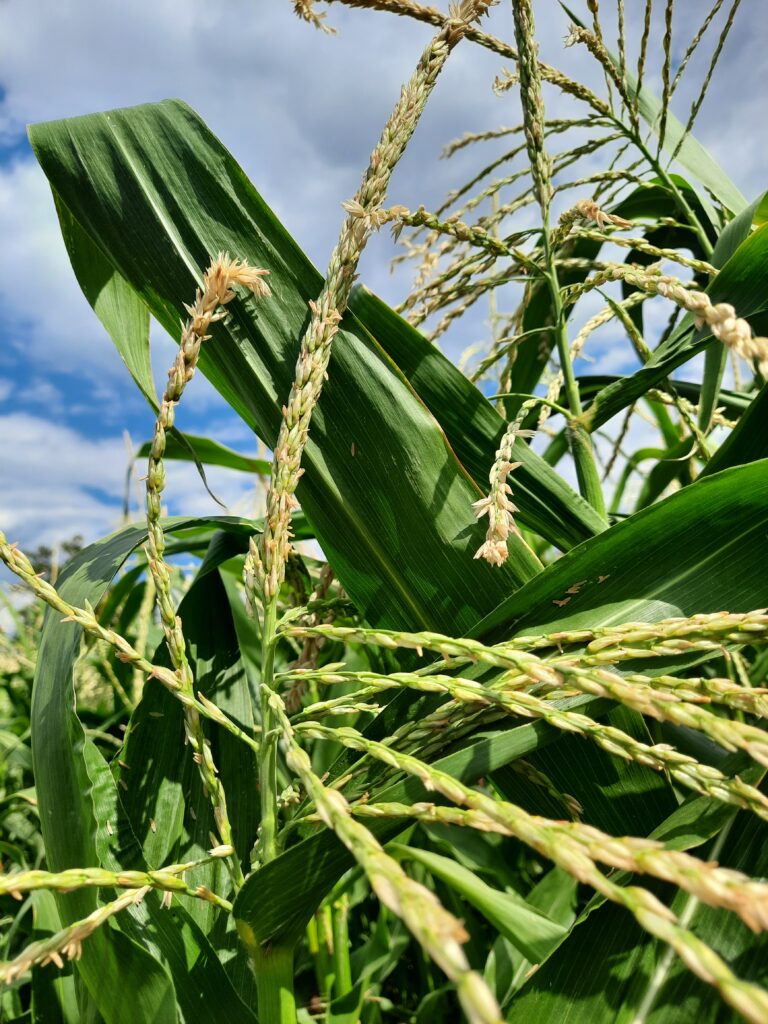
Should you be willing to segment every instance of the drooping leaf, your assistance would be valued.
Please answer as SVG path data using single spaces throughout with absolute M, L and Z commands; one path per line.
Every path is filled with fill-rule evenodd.
M 230 304 L 228 321 L 216 324 L 201 357 L 200 368 L 248 424 L 271 446 L 275 442 L 282 405 L 288 396 L 299 341 L 309 317 L 308 304 L 320 291 L 322 280 L 226 151 L 188 106 L 172 101 L 35 126 L 29 134 L 39 161 L 70 214 L 144 300 L 155 317 L 174 337 L 179 335 L 179 319 L 212 256 L 222 249 L 270 271 L 271 298 L 259 302 L 249 299 Z M 441 429 L 392 362 L 350 312 L 335 340 L 328 381 L 313 419 L 298 496 L 344 586 L 371 622 L 462 631 L 539 569 L 538 560 L 520 539 L 515 539 L 510 560 L 501 571 L 471 558 L 482 534 L 470 507 L 481 493 L 455 457 Z
M 181 442 L 177 434 L 168 434 L 164 459 L 187 461 L 198 461 L 205 465 L 217 466 L 264 476 L 269 474 L 271 465 L 267 460 L 246 456 L 209 438 L 186 433 L 182 435 L 187 444 Z M 146 442 L 137 451 L 136 458 L 145 459 L 150 455 L 151 442 Z
M 57 195 L 54 188 L 54 198 L 62 234 L 72 266 L 84 295 L 107 331 L 113 339 L 120 355 L 134 380 L 151 405 L 156 408 L 157 401 L 149 354 L 149 313 L 146 306 L 129 283 L 82 227 Z

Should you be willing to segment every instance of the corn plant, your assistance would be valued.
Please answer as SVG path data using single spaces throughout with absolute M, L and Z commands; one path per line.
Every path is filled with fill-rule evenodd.
M 21 861 L 0 879 L 0 894 L 19 900 L 44 892 L 47 923 L 29 944 L 9 938 L 0 977 L 25 1013 L 29 979 L 58 1020 L 307 1022 L 689 1021 L 768 1020 L 764 931 L 768 928 L 766 738 L 768 452 L 765 434 L 767 203 L 748 203 L 690 132 L 740 3 L 714 3 L 673 69 L 672 4 L 666 4 L 659 100 L 646 87 L 652 2 L 647 1 L 641 39 L 629 38 L 618 0 L 616 54 L 597 0 L 568 40 L 589 50 L 606 78 L 606 98 L 538 59 L 532 0 L 513 0 L 509 42 L 483 32 L 487 2 L 466 0 L 446 13 L 405 0 L 339 0 L 428 21 L 436 30 L 397 101 L 346 214 L 324 277 L 314 269 L 227 151 L 187 105 L 167 102 L 35 126 L 30 140 L 50 184 L 75 275 L 156 416 L 146 458 L 146 516 L 80 552 L 54 586 L 0 533 L 0 558 L 48 608 L 39 645 L 30 715 L 32 761 L 46 866 Z M 435 211 L 385 205 L 391 176 L 456 46 L 486 46 L 516 68 L 500 72 L 497 89 L 509 102 L 519 90 L 521 124 L 460 139 L 450 150 L 513 136 L 515 142 Z M 165 461 L 175 456 L 269 474 L 261 519 L 164 517 Z M 269 468 L 177 431 L 175 410 L 199 368 L 273 454 Z M 398 313 L 354 281 L 369 236 L 389 223 L 419 263 L 416 285 Z M 124 692 L 123 720 L 89 731 L 79 680 L 83 639 L 112 655 L 101 672 Z M 483 297 L 491 298 L 491 338 L 464 374 L 433 343 Z M 579 378 L 573 365 L 591 334 L 610 324 L 640 366 L 612 379 Z M 720 13 L 720 35 L 701 92 L 684 124 L 670 109 L 679 78 Z M 163 395 L 157 398 L 148 361 L 150 314 L 180 342 Z M 633 416 L 652 416 L 665 445 L 654 455 L 624 450 Z M 546 90 L 559 89 L 579 110 L 574 118 L 547 119 Z M 169 559 L 185 550 L 199 557 L 191 585 L 180 589 Z M 673 314 L 659 338 L 643 315 L 651 300 Z M 630 509 L 627 484 L 646 458 L 655 461 Z M 297 0 L 296 13 L 322 30 L 332 27 L 308 0 Z M 703 376 L 682 382 L 671 374 L 704 352 Z M 586 130 L 587 141 L 554 153 L 560 135 Z M 564 173 L 598 152 L 602 169 Z M 577 490 L 555 466 L 570 457 Z M 487 179 L 520 156 L 521 170 Z M 601 428 L 618 417 L 618 433 L 607 442 Z M 498 312 L 509 294 L 519 303 L 511 315 Z M 122 601 L 142 615 L 116 618 Z M 543 456 L 531 439 L 550 434 Z M 739 371 L 722 387 L 730 358 Z

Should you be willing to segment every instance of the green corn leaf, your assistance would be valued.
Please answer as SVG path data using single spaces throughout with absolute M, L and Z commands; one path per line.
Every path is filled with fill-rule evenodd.
M 104 327 L 112 338 L 119 353 L 135 382 L 154 409 L 158 406 L 150 359 L 149 338 L 150 316 L 146 306 L 130 284 L 93 241 L 54 191 L 54 198 L 62 234 L 73 269 L 83 293 Z
M 630 1024 L 716 1024 L 740 1020 L 712 996 L 711 989 L 689 972 L 679 959 L 641 930 L 623 909 L 611 904 L 602 904 L 574 928 L 568 940 L 536 972 L 512 1002 L 505 1019 L 513 1024 L 585 1024 L 592 1021 L 610 1020 Z M 699 904 L 687 894 L 679 891 L 671 899 L 672 912 L 686 917 L 686 926 L 721 955 L 743 979 L 765 984 L 768 977 L 766 935 L 756 936 L 735 915 Z M 717 857 L 721 864 L 762 877 L 768 870 L 766 855 L 768 832 L 764 823 L 744 813 L 737 816 Z M 670 887 L 653 886 L 664 901 L 670 901 Z M 721 808 L 727 814 L 726 821 L 735 819 L 733 809 Z
M 576 798 L 584 820 L 610 834 L 647 835 L 675 809 L 676 800 L 666 778 L 646 766 L 613 758 L 595 744 L 573 735 L 565 735 L 557 742 L 533 751 L 525 760 L 544 774 L 560 794 Z M 527 778 L 526 773 L 515 771 L 513 763 L 494 772 L 492 776 L 494 785 L 504 798 L 521 806 L 532 814 L 542 814 L 556 819 L 572 816 L 567 807 Z M 601 720 L 647 744 L 653 743 L 642 716 L 619 706 L 610 710 Z
M 734 466 L 742 465 L 762 459 L 768 458 L 768 430 L 766 430 L 766 419 L 768 415 L 768 384 L 766 384 L 752 401 L 747 410 L 701 472 L 701 476 L 710 475 Z
M 676 198 L 664 181 L 657 176 L 653 176 L 623 199 L 610 211 L 629 220 L 649 219 L 656 222 L 661 218 L 676 218 L 679 213 Z M 678 174 L 672 173 L 669 178 L 691 208 L 698 219 L 712 235 L 713 242 L 715 237 L 717 221 L 712 215 L 710 210 L 703 205 L 701 197 L 687 179 Z M 684 225 L 675 231 L 685 232 L 686 243 L 682 246 L 691 250 L 696 255 L 705 258 L 692 226 Z
M 768 209 L 768 192 L 764 192 L 743 209 L 724 227 L 717 240 L 711 261 L 715 267 L 721 268 L 734 256 L 741 243 L 752 233 L 753 227 L 760 227 L 766 224 Z
M 511 944 L 533 962 L 540 962 L 567 932 L 566 928 L 543 913 L 514 892 L 495 889 L 483 881 L 475 874 L 452 859 L 423 849 L 392 843 L 386 849 L 398 859 L 414 861 L 426 867 L 433 876 L 440 879 L 480 912 Z
M 725 345 L 714 340 L 707 348 L 705 354 L 705 363 L 699 409 L 699 426 L 704 431 L 709 429 L 713 413 L 720 403 L 721 384 L 728 360 L 728 352 Z M 754 220 L 764 196 L 760 196 L 728 223 L 720 235 L 710 261 L 715 267 L 720 268 L 735 254 L 739 246 L 751 233 Z
M 477 636 L 485 641 L 500 641 L 516 634 L 553 632 L 560 629 L 590 628 L 630 621 L 653 621 L 672 616 L 711 611 L 746 611 L 765 605 L 768 594 L 768 552 L 762 542 L 768 522 L 768 461 L 759 461 L 707 477 L 632 516 L 562 557 L 519 593 L 503 604 L 478 627 Z
M 271 299 L 232 302 L 228 319 L 213 326 L 213 339 L 203 347 L 200 368 L 238 413 L 270 445 L 276 440 L 281 408 L 289 392 L 299 341 L 309 315 L 307 303 L 319 294 L 322 279 L 264 203 L 231 156 L 192 111 L 181 102 L 167 102 L 35 126 L 29 131 L 35 153 L 62 203 L 169 332 L 178 338 L 180 318 L 211 258 L 221 249 L 270 270 Z M 481 492 L 459 463 L 442 430 L 391 360 L 350 312 L 335 340 L 328 381 L 313 420 L 298 497 L 343 585 L 371 622 L 464 632 L 504 596 L 538 572 L 539 562 L 520 538 L 513 539 L 511 560 L 500 571 L 471 558 L 483 534 L 470 508 Z
M 658 461 L 645 476 L 634 509 L 639 510 L 651 505 L 676 479 L 684 485 L 691 483 L 691 473 L 688 457 L 694 448 L 694 440 L 689 436 L 677 442 L 667 450 L 661 453 Z
M 48 611 L 41 639 L 32 699 L 33 755 L 37 795 L 49 869 L 101 865 L 109 852 L 126 848 L 126 857 L 136 840 L 130 827 L 123 827 L 117 786 L 100 753 L 86 737 L 73 705 L 73 669 L 80 650 L 80 628 L 71 623 L 62 623 L 58 614 Z M 126 1024 L 143 1018 L 163 1024 L 178 1020 L 176 993 L 169 968 L 124 930 L 129 929 L 139 939 L 147 935 L 139 927 L 151 910 L 162 913 L 152 893 L 145 903 L 95 932 L 83 946 L 83 956 L 76 967 L 107 1024 Z M 59 592 L 66 601 L 81 606 L 86 600 L 95 606 L 127 556 L 146 538 L 144 525 L 127 527 L 77 554 L 59 580 Z M 64 924 L 88 915 L 97 905 L 96 890 L 83 889 L 55 898 Z M 210 525 L 234 530 L 247 537 L 254 525 L 234 518 L 194 519 L 179 517 L 163 523 L 167 531 Z M 211 961 L 211 971 L 219 967 L 217 959 L 199 948 L 196 969 L 205 977 L 204 963 Z M 178 971 L 182 961 L 168 955 L 169 964 Z M 108 833 L 107 821 L 113 829 L 114 844 Z M 126 986 L 130 986 L 131 1000 L 125 1000 Z M 226 993 L 217 996 L 223 1006 Z
M 47 968 L 35 967 L 32 973 L 32 1019 L 41 1024 L 80 1024 L 73 976 L 64 974 L 51 966 Z M 35 931 L 35 940 L 46 938 L 62 929 L 62 924 L 53 894 L 45 890 L 40 890 L 31 894 Z
M 487 488 L 487 478 L 507 423 L 468 378 L 418 331 L 366 288 L 358 286 L 353 292 L 350 308 L 397 364 L 443 428 L 450 443 L 464 466 L 482 488 Z M 515 472 L 515 502 L 519 507 L 519 520 L 562 549 L 567 549 L 580 541 L 601 532 L 605 525 L 594 509 L 557 474 L 526 444 L 517 440 L 512 457 L 522 463 Z
M 269 475 L 271 463 L 266 460 L 246 456 L 209 438 L 185 433 L 180 437 L 178 433 L 167 435 L 164 459 L 199 462 L 205 465 L 222 467 L 263 476 Z M 135 457 L 139 459 L 148 458 L 151 448 L 151 442 L 145 442 L 138 450 Z
M 563 927 L 568 931 L 575 920 L 578 884 L 574 878 L 562 869 L 556 867 L 548 871 L 526 896 L 526 901 Z M 495 989 L 500 1006 L 504 1008 L 514 993 L 538 965 L 538 961 L 531 962 L 501 935 L 494 944 L 487 961 L 485 975 Z
M 129 827 L 141 844 L 142 862 L 155 869 L 164 863 L 203 858 L 210 847 L 210 834 L 215 831 L 210 799 L 203 793 L 198 770 L 191 757 L 179 756 L 185 747 L 183 707 L 162 685 L 149 683 L 130 721 L 126 741 L 115 769 L 121 788 L 121 817 L 115 828 Z M 197 692 L 202 692 L 248 733 L 254 724 L 251 699 L 227 597 L 218 572 L 208 568 L 192 585 L 177 610 L 182 621 Z M 246 869 L 256 836 L 259 810 L 256 786 L 243 785 L 243 780 L 257 777 L 255 754 L 245 744 L 213 725 L 208 730 L 217 768 L 225 789 L 234 842 L 242 864 Z M 185 875 L 190 886 L 203 885 L 217 892 L 226 892 L 228 875 L 223 861 L 215 861 Z M 216 909 L 203 901 L 194 901 L 188 908 L 189 916 L 207 933 L 212 925 Z M 164 642 L 153 659 L 157 664 L 170 665 Z M 149 822 L 162 822 L 164 827 L 153 830 Z
M 149 332 L 150 320 L 148 308 L 136 291 L 80 225 L 53 188 L 53 196 L 62 235 L 75 275 L 86 298 L 113 341 L 118 352 L 135 382 L 153 410 L 158 411 L 158 401 L 151 370 Z M 208 486 L 202 463 L 178 429 L 174 427 L 169 431 L 168 444 L 171 451 L 186 451 L 188 460 L 195 462 L 204 484 L 214 500 L 219 501 Z
M 704 796 L 691 795 L 651 832 L 649 838 L 662 842 L 670 849 L 680 851 L 689 851 L 701 846 L 714 838 L 733 821 L 736 813 L 733 807 Z M 765 768 L 752 762 L 745 754 L 734 754 L 725 758 L 719 765 L 724 772 L 732 776 L 737 774 L 748 784 L 759 785 L 765 774 Z M 606 917 L 618 908 L 607 905 L 604 896 L 595 894 L 577 920 L 572 916 L 569 923 L 574 927 L 562 945 L 576 942 L 575 933 L 587 923 L 599 909 Z M 567 954 L 563 953 L 563 961 L 545 964 L 544 979 L 552 971 L 561 973 Z M 620 872 L 614 875 L 614 881 L 620 883 L 632 881 L 632 875 L 627 872 Z M 551 952 L 549 959 L 554 961 L 561 956 L 559 948 Z M 526 979 L 518 974 L 515 987 L 520 987 Z M 539 986 L 534 983 L 531 987 L 535 990 Z M 533 892 L 529 897 L 533 902 Z
M 196 901 L 178 900 L 168 911 L 163 907 L 158 893 L 152 892 L 147 895 L 139 906 L 113 923 L 109 937 L 112 942 L 130 937 L 136 946 L 147 950 L 156 962 L 163 964 L 172 979 L 175 1000 L 185 1019 L 198 1015 L 218 1024 L 235 1019 L 254 1024 L 254 1018 L 233 988 L 220 960 L 200 926 L 210 927 L 212 914 L 202 912 Z M 151 865 L 142 857 L 142 849 L 122 797 L 108 763 L 88 739 L 83 750 L 91 785 L 98 863 L 110 870 L 118 871 L 123 868 L 143 870 Z M 218 862 L 215 866 L 188 872 L 186 876 L 190 884 L 212 884 L 223 887 L 224 871 Z M 197 834 L 184 847 L 184 855 L 199 856 L 205 847 Z M 141 791 L 156 778 L 149 771 L 133 784 Z M 154 834 L 147 813 L 138 824 Z M 179 735 L 176 756 L 183 752 L 183 738 Z M 97 1002 L 102 1006 L 103 996 L 97 992 Z M 147 801 L 154 802 L 154 794 L 150 790 Z M 164 829 L 157 825 L 158 835 Z M 131 786 L 124 792 L 130 795 Z
M 754 396 L 746 393 L 727 389 L 722 389 L 719 394 L 718 404 L 725 409 L 730 417 L 737 418 L 747 410 Z M 577 378 L 582 396 L 587 402 L 606 387 L 621 382 L 627 378 L 621 376 L 599 375 L 584 375 Z M 698 404 L 701 393 L 701 383 L 674 379 L 674 388 L 682 397 L 687 398 L 693 402 Z M 673 428 L 669 436 L 665 436 L 665 441 L 669 444 L 679 439 Z

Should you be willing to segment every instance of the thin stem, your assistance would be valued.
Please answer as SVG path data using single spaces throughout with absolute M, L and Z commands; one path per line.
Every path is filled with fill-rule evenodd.
M 567 428 L 579 485 L 580 493 L 607 523 L 606 509 L 597 465 L 595 461 L 590 434 L 580 420 L 583 412 L 579 390 L 572 364 L 557 272 L 548 239 L 549 227 L 547 223 L 543 240 L 546 261 L 550 268 L 548 279 L 556 326 L 555 337 L 568 405 L 573 418 L 568 421 Z
M 333 927 L 333 953 L 335 972 L 334 990 L 336 998 L 340 998 L 350 992 L 352 988 L 352 976 L 349 949 L 349 932 L 348 927 L 349 897 L 345 894 L 334 902 L 331 908 Z
M 734 0 L 726 21 L 711 59 L 710 64 L 699 94 L 692 107 L 684 130 L 670 158 L 669 164 L 678 156 L 684 142 L 692 128 L 705 97 L 715 68 L 719 60 L 721 53 L 731 29 L 741 0 Z
M 691 57 L 697 48 L 712 21 L 718 13 L 725 0 L 716 0 L 716 1 L 706 16 L 701 26 L 692 40 L 675 74 L 675 76 L 670 88 L 670 98 L 674 93 Z
M 209 339 L 211 326 L 225 316 L 224 307 L 235 299 L 234 285 L 246 287 L 257 297 L 266 297 L 270 292 L 262 278 L 267 272 L 219 253 L 203 276 L 203 287 L 197 289 L 194 303 L 187 307 L 189 318 L 183 327 L 178 352 L 170 371 L 158 413 L 149 457 L 146 481 L 147 562 L 155 587 L 155 596 L 168 651 L 178 682 L 179 691 L 188 698 L 194 698 L 195 688 L 194 674 L 187 653 L 182 624 L 174 605 L 169 567 L 165 562 L 165 538 L 161 520 L 161 501 L 166 479 L 164 461 L 167 433 L 173 428 L 176 407 L 196 370 L 202 344 Z M 185 735 L 199 770 L 204 789 L 212 804 L 215 823 L 223 844 L 232 847 L 233 853 L 228 865 L 235 887 L 242 885 L 244 878 L 234 847 L 224 788 L 213 759 L 210 743 L 205 733 L 201 716 L 191 703 L 184 703 Z
M 300 463 L 308 440 L 312 413 L 319 400 L 329 363 L 332 343 L 348 302 L 360 257 L 371 233 L 383 223 L 382 207 L 393 171 L 404 152 L 450 52 L 468 30 L 469 22 L 486 11 L 488 0 L 465 0 L 428 44 L 381 134 L 355 198 L 343 205 L 347 213 L 336 247 L 332 252 L 323 287 L 316 302 L 310 302 L 310 324 L 302 339 L 294 377 L 275 445 L 265 524 L 260 546 L 252 537 L 244 569 L 247 600 L 252 609 L 260 595 L 264 606 L 260 695 L 262 738 L 260 757 L 261 816 L 258 854 L 263 864 L 275 859 L 279 851 L 277 839 L 277 755 L 275 730 L 278 723 L 276 697 L 272 690 L 276 639 L 277 603 L 290 549 L 291 511 L 299 505 L 294 495 L 303 471 Z M 253 942 L 249 947 L 259 978 L 259 1016 L 262 1021 L 296 1021 L 292 990 L 292 952 L 286 951 L 264 970 L 264 951 Z

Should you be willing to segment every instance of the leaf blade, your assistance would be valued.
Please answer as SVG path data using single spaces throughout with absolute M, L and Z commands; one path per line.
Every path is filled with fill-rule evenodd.
M 34 126 L 29 133 L 38 159 L 72 214 L 144 300 L 160 323 L 177 336 L 183 300 L 189 300 L 212 253 L 224 250 L 270 270 L 273 297 L 258 304 L 249 299 L 231 304 L 228 322 L 214 325 L 213 340 L 203 348 L 199 366 L 235 409 L 268 444 L 275 443 L 282 404 L 289 391 L 297 347 L 308 318 L 307 302 L 317 296 L 322 280 L 219 142 L 185 104 L 169 102 Z M 480 540 L 470 505 L 481 493 L 456 458 L 437 423 L 384 352 L 349 313 L 335 339 L 328 381 L 313 419 L 298 495 L 317 532 L 319 541 L 349 593 L 372 622 L 464 631 L 503 595 L 538 572 L 539 561 L 521 539 L 514 537 L 506 566 L 495 569 L 471 558 Z

